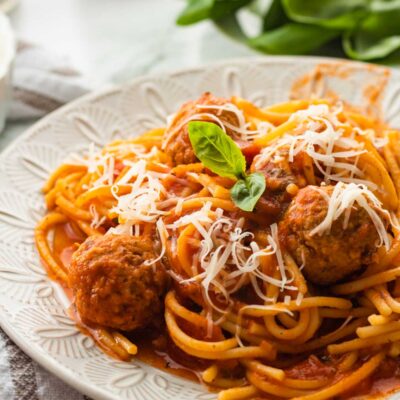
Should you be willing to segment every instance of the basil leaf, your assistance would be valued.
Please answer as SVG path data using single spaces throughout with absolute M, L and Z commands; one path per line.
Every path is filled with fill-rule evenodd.
M 285 24 L 290 21 L 286 14 L 282 4 L 282 0 L 273 0 L 268 11 L 265 15 L 263 21 L 263 30 L 264 32 L 272 30 L 277 28 Z
M 237 183 L 231 188 L 231 197 L 235 204 L 240 208 L 246 211 L 252 211 L 266 187 L 265 178 L 261 173 L 254 173 L 250 175 L 246 175 L 246 161 L 240 149 L 230 137 L 218 126 L 213 123 L 198 121 L 193 121 L 188 123 L 189 138 L 196 155 L 204 165 L 212 171 L 220 176 L 239 179 Z
M 265 190 L 266 185 L 265 178 L 262 173 L 253 173 L 245 178 L 238 181 L 231 189 L 231 197 L 236 206 L 245 211 L 252 212 L 257 202 Z
M 211 10 L 210 17 L 215 20 L 219 19 L 234 13 L 241 8 L 247 5 L 254 0 L 214 0 L 214 5 Z
M 246 163 L 245 159 L 240 149 L 235 143 L 220 127 L 215 124 L 210 122 L 194 121 L 188 123 L 189 138 L 194 150 L 194 152 L 198 159 L 209 169 L 220 176 L 239 179 L 245 175 Z
M 232 39 L 241 43 L 247 44 L 247 37 L 241 27 L 237 18 L 235 14 L 230 15 L 225 17 L 226 18 L 219 19 L 214 22 L 217 28 Z
M 189 25 L 209 18 L 210 19 L 217 20 L 232 14 L 242 7 L 250 3 L 253 0 L 188 0 L 185 8 L 178 17 L 177 24 L 182 25 Z
M 354 36 L 349 34 L 344 36 L 343 43 L 344 49 L 347 55 L 348 56 L 354 59 L 364 61 L 370 61 L 376 59 L 383 58 L 389 55 L 396 50 L 400 48 L 400 35 L 380 38 L 372 37 L 360 32 L 359 32 Z
M 366 61 L 385 57 L 400 48 L 400 0 L 388 2 L 375 1 L 372 6 L 370 15 L 361 22 L 358 27 L 344 36 L 343 44 L 346 54 L 350 57 L 357 59 Z
M 290 23 L 282 26 L 274 30 L 266 32 L 259 36 L 249 40 L 249 44 L 253 47 L 261 51 L 272 54 L 306 54 L 312 52 L 341 34 L 339 30 L 333 30 L 318 26 L 293 23 Z
M 195 23 L 208 18 L 210 14 L 210 11 L 214 3 L 214 0 L 188 0 L 185 9 L 181 12 L 176 21 L 178 25 L 187 25 Z
M 336 29 L 347 29 L 352 28 L 357 25 L 360 20 L 368 13 L 370 0 L 282 0 L 286 12 L 290 19 L 297 22 L 318 25 Z
M 347 56 L 351 58 L 365 61 L 376 60 L 380 63 L 397 63 L 400 59 L 400 0 L 261 0 L 186 0 L 186 7 L 177 19 L 178 25 L 188 25 L 207 19 L 213 21 L 220 30 L 232 38 L 262 52 L 272 54 L 312 54 L 334 56 Z M 262 21 L 262 33 L 255 37 L 249 36 L 238 11 L 243 7 Z

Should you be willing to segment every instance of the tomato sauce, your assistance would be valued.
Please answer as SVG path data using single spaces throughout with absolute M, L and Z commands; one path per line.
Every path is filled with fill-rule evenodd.
M 159 321 L 158 326 L 133 332 L 125 335 L 138 347 L 138 352 L 135 358 L 154 367 L 183 378 L 201 383 L 200 375 L 212 362 L 196 358 L 185 353 L 176 346 L 167 334 L 164 321 Z M 384 360 L 375 373 L 347 392 L 336 398 L 338 400 L 382 399 L 400 388 L 400 358 L 389 358 Z M 339 373 L 337 366 L 341 359 L 333 360 L 327 357 L 312 355 L 305 360 L 285 359 L 279 360 L 284 364 L 290 364 L 285 370 L 288 377 L 294 379 L 326 379 L 332 382 L 337 382 L 347 374 Z M 56 227 L 53 240 L 54 252 L 58 261 L 63 263 L 65 267 L 69 267 L 73 253 L 77 247 L 86 238 L 72 225 L 67 223 Z M 96 330 L 82 323 L 74 307 L 70 307 L 69 314 L 83 333 L 92 337 L 96 340 Z M 68 288 L 64 288 L 66 295 L 73 301 L 72 291 Z M 119 358 L 107 348 L 102 347 L 103 351 L 115 358 Z M 181 324 L 185 331 L 190 328 Z M 211 391 L 216 389 L 207 386 Z M 358 369 L 360 364 L 353 367 Z
M 336 397 L 335 400 L 350 400 L 383 399 L 400 389 L 400 358 L 388 358 L 383 361 L 375 372 L 369 377 L 362 381 L 353 388 Z M 326 358 L 326 362 L 321 360 L 325 357 L 319 357 L 312 355 L 307 359 L 286 370 L 287 377 L 294 379 L 325 379 L 333 383 L 338 382 L 350 373 L 361 366 L 361 363 L 354 365 L 353 369 L 347 372 L 340 372 L 338 368 L 341 358 L 334 359 Z M 365 357 L 365 361 L 369 357 Z
M 386 358 L 380 365 L 374 374 L 362 382 L 355 388 L 345 393 L 341 399 L 357 400 L 366 399 L 381 399 L 389 396 L 389 394 L 394 392 L 400 388 L 400 359 Z

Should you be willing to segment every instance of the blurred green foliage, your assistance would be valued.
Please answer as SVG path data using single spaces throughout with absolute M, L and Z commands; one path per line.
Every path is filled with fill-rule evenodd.
M 262 52 L 270 54 L 332 54 L 331 48 L 337 48 L 340 56 L 344 54 L 350 58 L 358 60 L 384 62 L 400 62 L 400 0 L 272 0 L 264 9 L 259 4 L 264 0 L 186 0 L 186 6 L 177 19 L 178 25 L 189 25 L 208 19 L 216 23 L 220 28 L 231 36 Z M 262 20 L 262 28 L 258 35 L 250 37 L 243 31 L 237 15 L 243 8 L 257 14 Z

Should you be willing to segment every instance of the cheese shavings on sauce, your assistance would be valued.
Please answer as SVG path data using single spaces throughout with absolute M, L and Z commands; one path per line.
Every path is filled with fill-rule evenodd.
M 117 203 L 110 211 L 117 214 L 119 221 L 122 226 L 118 226 L 109 230 L 108 233 L 132 233 L 132 227 L 134 227 L 134 235 L 140 235 L 140 223 L 154 223 L 161 216 L 167 213 L 161 210 L 157 207 L 159 201 L 166 196 L 166 191 L 159 179 L 160 174 L 146 169 L 147 164 L 145 160 L 140 160 L 136 162 L 124 161 L 125 166 L 130 167 L 123 177 L 118 181 L 118 185 L 113 185 L 112 189 L 112 193 Z M 123 184 L 128 185 L 132 188 L 129 193 L 122 195 L 118 195 L 119 185 Z
M 197 104 L 196 108 L 200 111 L 187 118 L 173 129 L 170 128 L 175 121 L 176 115 L 168 118 L 168 127 L 166 131 L 169 132 L 163 143 L 163 150 L 167 146 L 181 129 L 191 121 L 202 121 L 213 122 L 221 128 L 226 133 L 228 128 L 234 137 L 232 138 L 245 141 L 251 141 L 266 134 L 273 126 L 267 122 L 263 121 L 260 122 L 256 130 L 249 129 L 249 124 L 245 119 L 243 112 L 234 103 L 226 103 L 222 105 L 209 105 Z M 235 117 L 237 124 L 233 124 L 227 121 L 226 118 L 222 119 L 221 117 L 222 111 Z M 211 110 L 217 111 L 216 114 L 206 111 Z
M 277 299 L 266 297 L 260 285 L 260 281 L 266 282 L 276 286 L 283 290 L 298 290 L 295 286 L 289 285 L 292 280 L 287 277 L 287 272 L 279 245 L 276 224 L 271 225 L 271 235 L 268 235 L 268 245 L 264 248 L 260 248 L 254 237 L 253 233 L 243 230 L 244 219 L 242 218 L 236 221 L 223 215 L 223 210 L 219 209 L 211 212 L 211 203 L 206 203 L 201 210 L 183 216 L 172 224 L 167 225 L 167 229 L 179 229 L 192 223 L 202 238 L 197 259 L 193 261 L 198 272 L 196 276 L 180 282 L 185 283 L 196 281 L 200 282 L 206 302 L 217 312 L 224 314 L 232 303 L 230 295 L 236 292 L 242 287 L 250 283 L 258 297 L 265 302 L 273 303 Z M 262 271 L 261 261 L 263 257 L 275 255 L 281 279 L 273 278 Z M 219 304 L 214 301 L 210 295 L 211 291 L 215 294 Z M 227 305 L 227 308 L 221 308 L 220 303 Z
M 89 173 L 98 175 L 98 179 L 91 184 L 91 188 L 97 187 L 103 185 L 112 185 L 114 181 L 114 177 L 115 159 L 111 154 L 104 154 L 100 151 L 96 151 L 94 143 L 91 143 L 86 151 L 83 156 L 81 156 L 75 153 L 69 155 L 65 163 L 76 165 L 82 165 L 86 167 L 88 172 Z
M 76 165 L 84 165 L 87 169 L 88 173 L 97 174 L 99 178 L 90 184 L 90 189 L 92 189 L 104 185 L 110 185 L 114 184 L 116 159 L 124 158 L 129 155 L 135 158 L 146 159 L 153 157 L 157 154 L 158 150 L 155 146 L 148 151 L 145 146 L 134 144 L 109 144 L 104 151 L 96 151 L 94 143 L 91 143 L 83 156 L 81 156 L 75 153 L 71 154 L 65 162 Z
M 200 104 L 196 106 L 198 109 L 205 110 L 216 110 L 221 113 L 225 111 L 225 112 L 233 114 L 236 118 L 238 124 L 236 125 L 232 124 L 227 121 L 223 121 L 224 128 L 230 129 L 232 131 L 234 139 L 249 141 L 253 140 L 266 134 L 273 126 L 273 125 L 263 121 L 258 124 L 258 130 L 250 130 L 249 127 L 250 123 L 246 122 L 243 112 L 235 104 L 231 103 L 227 103 L 222 105 L 202 105 Z
M 382 204 L 372 192 L 364 185 L 358 185 L 353 183 L 347 184 L 340 182 L 334 186 L 333 192 L 329 195 L 325 192 L 314 186 L 310 186 L 324 197 L 328 205 L 327 214 L 323 221 L 311 231 L 311 235 L 320 235 L 330 232 L 333 222 L 344 214 L 343 229 L 346 229 L 352 209 L 356 204 L 367 212 L 376 229 L 380 239 L 378 246 L 385 245 L 386 250 L 389 250 L 391 243 L 391 239 L 388 233 L 383 219 L 392 223 L 391 217 L 389 212 L 382 208 Z
M 90 225 L 91 228 L 96 229 L 100 227 L 106 220 L 106 216 L 102 216 L 101 218 L 94 204 L 91 204 L 89 207 L 89 211 L 92 216 L 92 221 Z
M 131 234 L 140 235 L 140 223 L 147 222 L 156 222 L 158 217 L 166 213 L 158 209 L 156 204 L 167 194 L 159 179 L 165 177 L 163 173 L 147 170 L 147 160 L 157 154 L 158 150 L 155 146 L 148 151 L 144 146 L 132 144 L 124 150 L 134 158 L 140 157 L 140 161 L 125 160 L 121 163 L 128 169 L 115 185 L 115 176 L 116 157 L 109 153 L 100 152 L 95 150 L 95 146 L 92 142 L 83 156 L 74 153 L 69 156 L 68 163 L 78 165 L 84 165 L 89 173 L 94 174 L 96 179 L 86 187 L 89 191 L 102 186 L 111 186 L 112 193 L 118 204 L 109 211 L 118 215 L 120 225 L 109 229 L 107 233 L 122 234 Z M 89 209 L 92 216 L 91 228 L 97 228 L 103 224 L 106 218 L 100 218 L 94 204 Z M 130 192 L 120 196 L 118 193 L 120 185 L 131 186 Z M 115 155 L 119 155 L 119 144 L 109 145 L 108 150 L 112 150 Z
M 352 136 L 345 136 L 345 132 L 337 116 L 341 109 L 331 110 L 324 104 L 310 106 L 305 110 L 296 111 L 289 119 L 297 122 L 299 134 L 287 134 L 277 140 L 263 150 L 256 160 L 255 168 L 259 169 L 284 147 L 288 152 L 288 161 L 293 163 L 295 156 L 302 152 L 306 153 L 312 160 L 316 168 L 321 174 L 326 183 L 335 182 L 341 182 L 363 184 L 374 190 L 378 189 L 375 184 L 361 178 L 365 175 L 357 165 L 359 157 L 365 152 L 364 143 L 358 141 Z
M 105 149 L 106 152 L 112 154 L 118 158 L 123 158 L 130 157 L 134 156 L 135 158 L 146 159 L 153 157 L 157 155 L 158 151 L 157 147 L 153 146 L 150 151 L 144 146 L 139 144 L 131 143 L 110 143 Z

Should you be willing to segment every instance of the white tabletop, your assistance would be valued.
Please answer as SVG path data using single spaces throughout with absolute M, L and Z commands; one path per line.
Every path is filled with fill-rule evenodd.
M 187 27 L 179 27 L 174 24 L 176 16 L 185 4 L 183 0 L 20 0 L 19 6 L 10 13 L 12 24 L 18 37 L 38 44 L 52 51 L 69 56 L 75 66 L 88 75 L 97 88 L 107 83 L 118 83 L 125 82 L 137 76 L 158 71 L 170 70 L 207 63 L 223 59 L 242 57 L 257 54 L 251 50 L 225 37 L 209 22 Z M 0 150 L 4 147 L 33 122 L 8 123 L 0 138 Z

